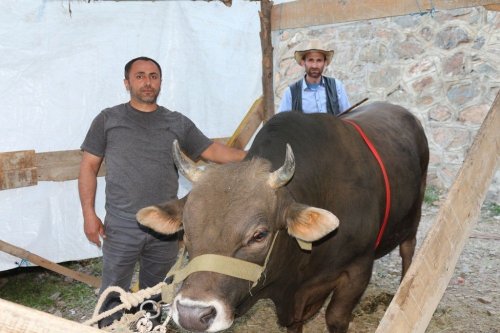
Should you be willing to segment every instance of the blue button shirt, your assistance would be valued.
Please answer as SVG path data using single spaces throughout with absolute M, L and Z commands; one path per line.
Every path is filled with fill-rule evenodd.
M 304 78 L 302 81 L 302 108 L 304 113 L 327 113 L 326 100 L 326 91 L 324 83 L 324 79 L 322 76 L 321 83 L 315 87 L 308 87 Z M 339 107 L 339 111 L 342 112 L 346 110 L 351 106 L 343 84 L 339 79 L 335 79 Z M 290 87 L 287 87 L 283 96 L 278 112 L 289 111 L 292 109 L 292 99 Z

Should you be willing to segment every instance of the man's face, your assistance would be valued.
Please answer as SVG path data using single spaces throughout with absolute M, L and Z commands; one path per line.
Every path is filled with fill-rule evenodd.
M 139 103 L 150 104 L 155 104 L 161 89 L 161 79 L 159 69 L 152 61 L 138 60 L 132 64 L 129 74 L 129 78 L 124 80 L 125 86 L 130 92 L 131 99 Z
M 319 78 L 322 74 L 326 65 L 325 56 L 322 52 L 308 52 L 302 61 L 302 65 L 305 67 L 306 75 L 314 79 Z

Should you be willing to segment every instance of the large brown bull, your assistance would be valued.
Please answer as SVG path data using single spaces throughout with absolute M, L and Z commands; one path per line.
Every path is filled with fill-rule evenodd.
M 264 271 L 256 286 L 244 279 L 202 270 L 191 274 L 185 279 L 172 304 L 174 321 L 187 330 L 214 332 L 230 327 L 235 317 L 243 314 L 260 298 L 270 298 L 275 304 L 279 323 L 291 332 L 301 332 L 304 322 L 318 312 L 328 297 L 332 295 L 325 313 L 326 324 L 330 332 L 346 332 L 352 311 L 368 285 L 374 260 L 387 254 L 399 245 L 404 274 L 410 264 L 414 252 L 424 193 L 429 154 L 426 137 L 419 121 L 404 108 L 386 103 L 372 103 L 338 118 L 327 114 L 280 113 L 266 123 L 255 138 L 245 161 L 239 163 L 209 166 L 203 171 L 176 161 L 181 171 L 194 182 L 188 197 L 143 209 L 137 214 L 140 222 L 162 233 L 174 233 L 184 228 L 184 240 L 191 260 L 205 254 L 236 258 L 263 266 L 274 239 L 274 244 Z M 359 126 L 376 150 L 372 152 L 355 127 Z M 312 243 L 312 250 L 303 250 L 296 239 Z M 283 163 L 287 144 L 291 147 Z M 385 232 L 380 233 L 386 215 Z

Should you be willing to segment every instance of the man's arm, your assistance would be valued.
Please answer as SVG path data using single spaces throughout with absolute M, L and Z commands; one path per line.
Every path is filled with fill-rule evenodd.
M 231 162 L 237 162 L 242 160 L 246 155 L 246 151 L 234 148 L 229 147 L 223 144 L 218 142 L 214 142 L 206 149 L 202 152 L 201 157 L 205 160 L 217 163 L 222 163 L 220 164 Z
M 103 158 L 84 151 L 80 165 L 80 170 L 78 180 L 78 186 L 81 204 L 84 220 L 84 231 L 88 240 L 100 247 L 101 243 L 99 236 L 105 238 L 104 227 L 102 222 L 95 212 L 95 198 L 97 186 L 97 175 L 102 162 Z
M 292 100 L 290 87 L 287 87 L 284 93 L 279 107 L 277 113 L 287 111 L 291 111 L 292 109 Z
M 345 111 L 351 107 L 345 87 L 341 81 L 336 79 L 337 97 L 338 95 L 339 111 L 340 113 Z

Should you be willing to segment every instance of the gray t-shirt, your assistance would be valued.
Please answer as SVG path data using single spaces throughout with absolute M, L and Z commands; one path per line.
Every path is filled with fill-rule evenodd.
M 105 159 L 106 167 L 106 208 L 107 212 L 119 217 L 130 220 L 135 220 L 135 215 L 138 210 L 147 206 L 161 203 L 177 197 L 178 185 L 178 175 L 171 152 L 174 139 L 178 140 L 181 148 L 191 159 L 198 160 L 201 154 L 212 142 L 194 124 L 190 119 L 180 113 L 171 111 L 161 106 L 155 112 L 142 112 L 135 109 L 126 103 L 103 110 L 93 121 L 91 126 L 81 147 L 82 150 Z

